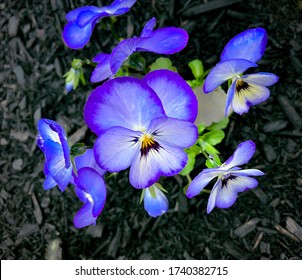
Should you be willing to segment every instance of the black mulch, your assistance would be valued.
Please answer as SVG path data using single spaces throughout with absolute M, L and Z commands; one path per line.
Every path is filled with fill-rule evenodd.
M 69 68 L 73 57 L 90 58 L 102 50 L 108 52 L 117 42 L 108 28 L 110 20 L 104 19 L 103 24 L 107 29 L 102 29 L 97 25 L 90 44 L 82 50 L 73 51 L 63 45 L 60 34 L 65 22 L 65 12 L 83 5 L 104 5 L 112 1 L 56 0 L 34 0 L 30 1 L 8 0 L 0 2 L 0 42 L 1 46 L 0 83 L 0 154 L 1 185 L 0 192 L 0 259 L 211 259 L 302 259 L 302 148 L 301 143 L 302 77 L 302 2 L 293 0 L 266 0 L 234 1 L 218 0 L 212 1 L 138 0 L 129 13 L 119 17 L 114 26 L 116 34 L 123 37 L 139 34 L 144 23 L 153 16 L 157 18 L 159 26 L 181 26 L 189 32 L 190 40 L 185 50 L 170 57 L 184 78 L 192 79 L 187 62 L 198 57 L 208 69 L 218 62 L 221 51 L 229 39 L 245 29 L 260 26 L 266 28 L 269 35 L 269 43 L 263 59 L 259 63 L 260 71 L 274 72 L 281 80 L 271 88 L 271 96 L 267 102 L 252 108 L 248 114 L 241 116 L 233 115 L 228 128 L 226 140 L 220 147 L 225 160 L 239 143 L 247 139 L 255 140 L 257 147 L 257 152 L 248 166 L 262 169 L 267 175 L 260 178 L 260 186 L 253 191 L 242 193 L 234 206 L 228 210 L 215 209 L 210 215 L 206 215 L 207 194 L 187 201 L 180 190 L 187 180 L 179 177 L 163 180 L 163 185 L 169 190 L 170 208 L 168 213 L 157 219 L 148 217 L 139 201 L 139 192 L 129 185 L 126 171 L 119 174 L 108 182 L 108 200 L 96 226 L 78 230 L 73 227 L 72 218 L 81 205 L 70 186 L 62 195 L 57 188 L 47 191 L 42 189 L 44 157 L 35 143 L 37 121 L 43 116 L 67 125 L 68 131 L 75 141 L 82 140 L 91 141 L 95 138 L 85 127 L 82 115 L 83 106 L 92 86 L 80 87 L 77 91 L 64 95 L 64 83 L 62 76 Z M 152 62 L 158 55 L 145 54 L 148 62 Z M 86 75 L 92 70 L 87 68 Z

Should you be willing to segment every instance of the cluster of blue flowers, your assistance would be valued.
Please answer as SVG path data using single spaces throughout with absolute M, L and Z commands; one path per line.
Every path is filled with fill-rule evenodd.
M 186 81 L 178 74 L 166 69 L 151 71 L 141 79 L 130 77 L 114 77 L 126 59 L 134 52 L 147 51 L 162 54 L 171 54 L 181 51 L 188 43 L 188 33 L 180 28 L 171 27 L 154 30 L 156 21 L 153 17 L 145 26 L 140 36 L 123 40 L 113 50 L 111 54 L 99 53 L 93 60 L 97 65 L 91 75 L 91 82 L 98 82 L 108 80 L 91 92 L 84 107 L 84 119 L 87 125 L 97 136 L 93 149 L 87 149 L 83 154 L 73 155 L 63 128 L 53 120 L 41 119 L 38 124 L 38 135 L 37 144 L 45 155 L 44 173 L 46 177 L 43 188 L 47 190 L 57 186 L 63 192 L 69 183 L 75 186 L 75 192 L 84 205 L 74 217 L 74 226 L 78 228 L 96 224 L 96 220 L 105 205 L 106 197 L 106 186 L 103 175 L 107 172 L 118 172 L 129 168 L 129 181 L 134 188 L 143 189 L 144 208 L 150 216 L 157 217 L 166 212 L 169 208 L 165 190 L 158 182 L 161 176 L 172 176 L 180 173 L 187 164 L 188 154 L 183 150 L 194 145 L 198 138 L 198 129 L 194 123 L 198 114 L 198 102 L 195 94 Z M 275 83 L 278 79 L 274 74 L 260 73 L 242 76 L 243 72 L 250 67 L 256 67 L 255 62 L 261 58 L 267 43 L 267 34 L 263 28 L 249 29 L 235 37 L 226 45 L 221 56 L 221 61 L 211 70 L 204 83 L 204 92 L 208 93 L 214 90 L 224 82 L 231 79 L 232 83 L 228 90 L 225 114 L 229 115 L 231 111 L 241 114 L 248 111 L 249 107 L 267 99 L 270 93 L 266 87 Z M 256 148 L 254 143 L 249 140 L 240 144 L 232 156 L 223 165 L 205 169 L 191 182 L 186 191 L 187 198 L 198 195 L 213 179 L 218 177 L 209 197 L 207 212 L 211 212 L 214 207 L 225 208 L 229 207 L 235 202 L 238 193 L 257 186 L 257 180 L 250 177 L 264 175 L 261 171 L 254 169 L 241 170 L 240 166 L 251 160 Z M 110 6 L 104 7 L 87 6 L 73 10 L 66 15 L 67 23 L 63 32 L 63 40 L 68 47 L 75 49 L 82 48 L 88 43 L 94 27 L 99 20 L 106 16 L 118 16 L 128 11 L 135 4 L 135 0 L 115 0 Z

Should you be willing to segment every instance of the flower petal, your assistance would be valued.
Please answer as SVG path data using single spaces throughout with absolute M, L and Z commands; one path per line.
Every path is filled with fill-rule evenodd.
M 90 11 L 92 13 L 98 13 L 102 12 L 102 8 L 101 8 L 94 6 L 83 6 L 85 7 L 80 7 L 73 10 L 67 13 L 66 16 L 65 15 L 67 21 L 70 22 L 76 21 L 79 14 L 83 12 Z
M 215 170 L 207 169 L 205 170 L 204 170 L 197 176 L 196 176 L 190 184 L 187 190 L 186 195 L 189 198 L 191 198 L 197 195 L 209 184 L 211 180 L 218 176 L 221 172 L 219 169 L 213 169 Z
M 157 150 L 151 149 L 146 156 L 140 153 L 136 154 L 133 162 L 130 168 L 130 172 L 129 179 L 132 186 L 139 189 L 146 188 L 157 182 L 160 176 L 172 176 L 180 172 L 184 167 L 187 161 L 187 154 L 182 150 L 178 148 L 159 143 L 161 147 Z
M 59 134 L 66 138 L 66 135 L 64 131 L 61 126 L 57 123 L 51 120 L 47 119 L 40 119 L 38 122 L 38 128 L 39 134 L 41 138 L 37 137 L 39 138 L 38 140 L 40 143 L 39 145 L 41 145 L 41 142 L 43 142 L 49 140 L 59 143 L 61 143 L 61 140 Z
M 44 165 L 44 173 L 46 177 L 44 181 L 43 186 L 44 190 L 48 190 L 56 186 L 57 184 L 50 174 L 49 173 L 46 163 Z
M 258 182 L 256 179 L 246 176 L 237 176 L 233 177 L 228 177 L 232 179 L 226 179 L 226 185 L 221 188 L 224 189 L 230 189 L 226 192 L 234 192 L 236 193 L 246 191 L 246 190 L 255 188 L 258 184 Z M 230 206 L 222 207 L 221 207 L 217 205 L 218 207 L 223 208 L 229 207 Z M 234 202 L 230 205 L 231 206 Z
M 96 217 L 93 217 L 92 214 L 92 206 L 91 202 L 87 201 L 84 205 L 76 214 L 73 221 L 74 223 L 74 227 L 77 228 L 82 228 L 91 225 L 95 225 L 96 223 Z
M 50 175 L 55 181 L 62 192 L 64 191 L 68 184 L 71 178 L 72 174 L 72 167 L 69 161 L 69 167 L 66 166 L 63 149 L 59 143 L 49 140 L 45 142 L 44 141 L 45 154 L 47 167 Z
M 163 105 L 163 107 L 167 116 L 173 118 L 182 119 L 187 121 L 194 122 L 197 116 L 198 110 L 198 102 L 196 96 L 191 88 L 183 78 L 178 74 L 172 71 L 168 70 L 157 70 L 148 73 L 142 80 L 149 85 L 156 93 L 159 97 Z
M 69 22 L 66 24 L 62 33 L 62 37 L 64 42 L 68 47 L 72 49 L 76 49 L 83 48 L 88 42 L 91 36 L 92 32 L 93 29 L 96 23 L 96 21 L 94 21 L 90 23 L 82 27 L 82 28 L 78 26 L 76 22 Z
M 257 64 L 254 63 L 250 61 L 243 59 L 233 59 L 231 60 L 223 61 L 217 64 L 216 65 L 210 72 L 206 78 L 203 88 L 204 92 L 207 93 L 211 92 L 214 90 L 224 82 L 235 77 L 240 74 L 241 74 L 249 68 L 252 67 L 257 67 Z
M 251 74 L 243 76 L 242 77 L 243 80 L 249 84 L 256 84 L 264 86 L 270 86 L 276 83 L 279 79 L 279 77 L 273 74 L 264 72 L 258 72 L 260 73 Z
M 140 46 L 141 50 L 143 50 L 160 54 L 173 54 L 182 50 L 187 44 L 189 38 L 188 34 L 184 29 L 172 27 L 167 27 L 165 28 L 161 28 L 156 30 L 152 32 L 151 37 L 145 39 Z
M 163 108 L 160 100 L 153 90 L 144 83 L 136 78 L 126 77 L 119 77 L 106 82 L 101 86 L 96 88 L 89 96 L 84 109 L 84 118 L 89 128 L 95 133 L 99 135 L 111 127 L 116 126 L 121 126 L 133 130 L 139 130 L 146 129 L 152 119 L 165 116 Z
M 236 85 L 237 79 L 235 79 L 232 83 L 230 87 L 228 89 L 226 99 L 225 113 L 225 117 L 229 115 L 231 112 L 232 106 L 231 106 L 236 90 Z
M 232 206 L 235 202 L 237 198 L 237 193 L 238 193 L 232 184 L 231 181 L 236 181 L 234 180 L 228 180 L 227 183 L 228 181 L 227 185 L 223 186 L 222 187 L 218 193 L 216 199 L 215 205 L 219 208 L 228 208 Z
M 240 176 L 262 176 L 266 174 L 261 171 L 257 169 L 246 169 L 244 170 L 239 170 L 231 171 L 230 173 L 231 175 Z
M 256 146 L 254 142 L 250 140 L 248 140 L 239 144 L 233 155 L 221 166 L 222 168 L 228 170 L 232 168 L 233 167 L 242 165 L 247 163 L 252 157 L 256 150 Z
M 146 189 L 145 191 L 144 200 L 144 207 L 147 212 L 148 212 L 149 216 L 156 218 L 156 217 L 160 216 L 166 212 L 167 212 L 169 205 L 167 198 L 163 192 L 156 187 L 155 186 L 151 186 L 151 187 Z M 155 197 L 153 197 L 150 191 L 150 188 L 154 188 L 155 193 Z
M 142 134 L 141 132 L 137 132 L 121 127 L 112 127 L 102 134 L 96 141 L 94 145 L 94 151 L 96 160 L 101 167 L 112 172 L 118 172 L 127 168 L 131 165 L 135 155 L 139 152 L 140 146 L 138 139 Z
M 153 17 L 153 18 L 146 23 L 140 35 L 140 37 L 150 37 L 155 26 L 156 22 L 156 18 Z
M 270 93 L 269 89 L 261 85 L 248 83 L 248 87 L 249 88 L 240 90 L 239 93 L 237 90 L 236 92 L 233 99 L 231 104 L 233 111 L 241 115 L 242 114 L 248 112 L 249 108 L 254 105 L 256 105 L 263 102 L 269 98 L 270 94 Z M 241 80 L 246 81 L 246 80 L 242 78 Z
M 137 51 L 137 49 L 141 46 L 143 41 L 147 39 L 144 38 L 130 38 L 122 41 L 114 48 L 112 52 L 110 64 L 112 73 L 115 75 L 122 65 L 124 61 L 126 61 L 131 54 Z
M 268 38 L 267 34 L 265 29 L 261 28 L 255 28 L 253 29 L 249 29 L 237 35 L 230 40 L 225 47 L 221 55 L 221 61 L 224 61 L 232 59 L 245 59 L 254 62 L 256 62 L 261 59 L 265 50 L 267 44 Z
M 97 66 L 95 68 L 92 73 L 90 78 L 90 82 L 94 83 L 103 81 L 104 80 L 113 75 L 113 74 L 110 67 L 111 55 L 109 54 L 102 53 L 98 55 L 93 59 L 94 62 L 98 62 Z
M 76 25 L 77 23 L 78 27 L 83 28 L 85 25 L 90 24 L 94 21 L 96 22 L 99 19 L 103 17 L 109 15 L 106 13 L 101 13 L 97 12 L 97 13 L 90 11 L 82 11 L 78 16 L 76 20 Z
M 210 194 L 207 206 L 207 214 L 208 214 L 212 211 L 216 204 L 217 197 L 221 189 L 222 185 L 222 183 L 220 179 L 219 178 L 215 184 Z
M 106 198 L 106 188 L 105 183 L 101 175 L 93 169 L 88 167 L 85 167 L 78 170 L 78 177 L 75 178 L 75 184 L 85 192 L 90 195 L 93 201 L 92 213 L 93 217 L 97 217 L 101 212 L 105 204 Z
M 104 175 L 106 171 L 100 168 L 98 164 L 96 162 L 94 155 L 94 150 L 92 149 L 87 149 L 85 153 L 76 157 L 75 158 L 75 163 L 77 170 L 78 170 L 84 167 L 89 167 L 93 169 L 99 173 L 102 177 Z
M 181 148 L 187 148 L 191 146 L 196 142 L 198 135 L 197 127 L 192 123 L 184 121 L 178 119 L 168 118 L 158 118 L 153 120 L 152 120 L 150 125 L 147 130 L 147 133 L 151 134 L 157 142 L 161 144 L 164 143 L 167 145 L 175 146 Z

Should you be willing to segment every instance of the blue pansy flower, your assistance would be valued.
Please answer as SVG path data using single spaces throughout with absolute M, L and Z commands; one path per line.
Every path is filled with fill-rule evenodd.
M 105 183 L 101 174 L 94 169 L 90 167 L 81 167 L 77 172 L 77 176 L 74 177 L 75 191 L 80 200 L 84 203 L 83 207 L 80 209 L 74 217 L 74 225 L 76 228 L 80 228 L 91 225 L 95 225 L 97 217 L 99 216 L 104 207 L 106 199 L 106 187 Z
M 84 118 L 89 128 L 98 135 L 94 148 L 96 160 L 100 167 L 111 172 L 117 172 L 130 167 L 129 179 L 131 184 L 136 188 L 147 188 L 159 180 L 159 176 L 171 176 L 181 172 L 187 161 L 187 155 L 182 149 L 189 147 L 195 143 L 198 134 L 196 126 L 190 121 L 183 120 L 180 116 L 185 115 L 194 121 L 197 114 L 192 118 L 189 113 L 183 113 L 182 110 L 190 110 L 186 106 L 173 113 L 173 117 L 167 115 L 160 99 L 154 90 L 143 81 L 130 77 L 119 77 L 108 81 L 91 93 L 84 108 Z M 182 84 L 171 98 L 175 99 L 178 93 L 183 91 Z M 181 102 L 185 94 L 179 94 L 179 101 Z M 191 108 L 197 108 L 197 104 L 193 104 Z M 177 80 L 170 82 L 178 84 Z
M 144 207 L 147 212 L 150 216 L 155 218 L 167 212 L 169 205 L 168 200 L 164 193 L 163 193 L 155 184 L 150 187 L 145 189 L 144 198 Z
M 41 119 L 38 123 L 38 133 L 37 144 L 42 151 L 45 155 L 44 171 L 46 178 L 44 182 L 44 189 L 47 190 L 57 185 L 60 189 L 63 192 L 67 186 L 72 176 L 72 166 L 70 158 L 70 147 L 69 147 L 64 129 L 57 123 L 51 120 L 45 119 Z
M 227 208 L 231 206 L 235 203 L 238 193 L 254 188 L 258 185 L 258 181 L 248 176 L 260 176 L 265 174 L 261 171 L 256 169 L 247 169 L 243 170 L 238 167 L 248 162 L 252 157 L 256 149 L 255 143 L 249 140 L 239 144 L 233 155 L 225 162 L 220 166 L 216 168 L 205 169 L 192 181 L 187 190 L 186 195 L 189 199 L 197 195 L 209 184 L 212 179 L 217 178 L 217 180 L 211 192 L 208 202 L 207 209 L 207 213 L 211 212 L 215 206 L 219 208 Z
M 95 25 L 101 18 L 111 16 L 117 16 L 125 13 L 129 11 L 131 7 L 135 4 L 136 0 L 116 0 L 110 5 L 105 7 L 87 6 L 75 9 L 66 14 L 66 19 L 68 22 L 65 26 L 62 35 L 63 39 L 65 43 L 69 48 L 76 49 L 82 48 L 89 42 L 93 29 Z
M 273 74 L 263 72 L 241 76 L 248 68 L 257 67 L 256 63 L 262 56 L 265 50 L 267 43 L 267 35 L 265 29 L 261 28 L 257 28 L 247 30 L 239 34 L 229 41 L 225 47 L 221 55 L 221 61 L 211 70 L 206 79 L 202 90 L 206 93 L 212 92 L 214 90 L 224 82 L 231 79 L 232 83 L 228 90 L 227 95 L 225 111 L 226 116 L 230 114 L 232 110 L 238 114 L 242 114 L 248 112 L 249 108 L 264 101 L 269 97 L 270 93 L 267 87 L 272 85 L 278 81 L 278 77 Z
M 100 168 L 96 162 L 94 155 L 93 149 L 87 149 L 82 155 L 76 156 L 74 161 L 77 172 L 73 172 L 73 177 L 71 181 L 72 184 L 75 185 L 75 192 L 79 198 L 84 204 L 74 217 L 74 226 L 77 228 L 81 228 L 87 226 L 96 224 L 96 220 L 100 214 L 105 204 L 106 198 L 106 188 L 105 183 L 103 177 L 106 171 Z
M 157 19 L 152 18 L 145 26 L 139 37 L 135 37 L 123 40 L 114 48 L 111 54 L 100 53 L 92 60 L 98 64 L 92 73 L 90 80 L 92 82 L 100 82 L 116 74 L 124 62 L 129 56 L 135 52 L 139 52 L 146 51 L 161 54 L 173 54 L 182 50 L 187 45 L 188 39 L 188 33 L 182 28 L 171 27 L 161 28 L 153 31 Z

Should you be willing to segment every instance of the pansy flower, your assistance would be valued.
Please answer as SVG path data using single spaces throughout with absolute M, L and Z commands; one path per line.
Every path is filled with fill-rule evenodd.
M 229 41 L 229 42 L 225 47 L 221 55 L 221 61 L 211 70 L 206 79 L 203 88 L 204 92 L 207 93 L 211 92 L 227 80 L 231 79 L 232 83 L 228 90 L 227 95 L 225 111 L 226 117 L 232 110 L 237 113 L 242 114 L 248 112 L 249 108 L 264 101 L 269 97 L 270 93 L 267 87 L 272 85 L 278 81 L 278 77 L 274 74 L 261 72 L 256 74 L 242 75 L 248 68 L 257 67 L 256 63 L 262 56 L 265 50 L 267 42 L 267 35 L 265 29 L 261 28 L 256 28 L 247 30 L 239 34 Z
M 83 48 L 89 41 L 94 27 L 98 21 L 102 18 L 110 16 L 118 16 L 125 13 L 129 11 L 131 7 L 135 4 L 136 0 L 115 0 L 111 5 L 103 7 L 90 6 L 86 6 L 73 10 L 66 14 L 66 19 L 68 22 L 65 26 L 62 35 L 63 39 L 65 43 L 69 48 L 76 49 Z
M 182 170 L 187 161 L 187 156 L 183 149 L 189 147 L 194 144 L 197 138 L 197 127 L 191 122 L 176 117 L 182 114 L 181 109 L 171 117 L 166 115 L 162 102 L 154 90 L 143 81 L 130 77 L 119 77 L 108 81 L 93 91 L 88 98 L 87 102 L 84 109 L 84 118 L 89 128 L 99 136 L 94 145 L 95 158 L 100 167 L 111 172 L 117 172 L 131 167 L 129 177 L 131 185 L 137 188 L 147 188 L 159 180 L 159 176 L 171 176 L 176 174 Z M 171 98 L 177 99 L 177 92 Z M 197 108 L 197 104 L 193 104 L 191 108 Z M 189 110 L 185 105 L 182 110 Z M 180 102 L 184 94 L 180 94 Z M 177 90 L 182 91 L 181 85 Z M 173 82 L 177 83 L 177 79 Z
M 46 178 L 44 182 L 44 189 L 47 190 L 57 185 L 60 189 L 63 192 L 67 186 L 72 176 L 72 165 L 70 159 L 70 147 L 69 147 L 64 129 L 57 123 L 51 120 L 45 119 L 41 119 L 38 123 L 38 133 L 37 144 L 44 154 L 45 158 L 44 171 Z
M 160 54 L 173 54 L 182 50 L 187 45 L 188 39 L 188 34 L 183 28 L 169 27 L 161 28 L 153 31 L 157 19 L 152 18 L 145 26 L 139 37 L 135 37 L 123 40 L 114 48 L 111 54 L 100 53 L 92 60 L 98 64 L 92 73 L 90 80 L 92 82 L 100 82 L 116 74 L 122 65 L 129 57 L 129 56 L 135 52 L 140 52 L 144 51 L 157 53 Z
M 144 192 L 144 207 L 147 212 L 150 216 L 155 218 L 167 212 L 169 205 L 167 198 L 163 192 L 162 192 L 155 184 L 150 187 L 145 189 Z
M 105 204 L 106 198 L 106 186 L 103 177 L 106 171 L 100 168 L 96 162 L 94 155 L 93 149 L 87 149 L 84 154 L 75 157 L 75 165 L 77 172 L 73 172 L 73 177 L 71 181 L 72 184 L 75 185 L 75 192 L 79 198 L 84 204 L 74 217 L 74 226 L 77 228 L 81 228 L 87 226 L 96 224 L 96 220 L 100 214 Z
M 205 169 L 192 181 L 187 190 L 186 195 L 189 199 L 197 195 L 209 184 L 212 179 L 217 178 L 208 200 L 207 213 L 211 212 L 215 206 L 219 208 L 227 208 L 231 206 L 235 203 L 238 193 L 254 188 L 258 185 L 258 181 L 250 176 L 260 176 L 265 174 L 261 171 L 256 169 L 242 169 L 238 166 L 245 164 L 251 159 L 256 149 L 255 143 L 249 140 L 239 144 L 233 155 L 225 162 L 220 166 L 216 168 Z

